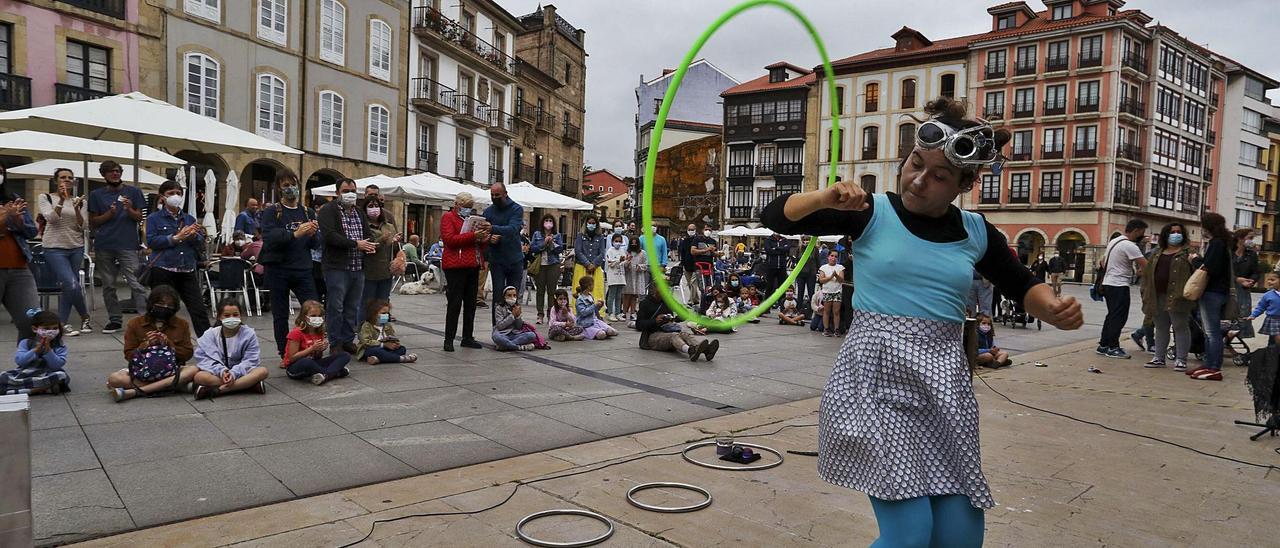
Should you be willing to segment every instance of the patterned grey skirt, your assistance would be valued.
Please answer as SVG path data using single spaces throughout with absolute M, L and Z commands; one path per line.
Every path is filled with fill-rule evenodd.
M 820 404 L 818 473 L 826 482 L 861 491 L 881 500 L 901 500 L 925 496 L 965 495 L 975 508 L 986 509 L 995 505 L 981 467 L 977 406 L 962 342 L 963 325 L 935 320 L 894 316 L 854 310 L 848 335 L 837 358 Z

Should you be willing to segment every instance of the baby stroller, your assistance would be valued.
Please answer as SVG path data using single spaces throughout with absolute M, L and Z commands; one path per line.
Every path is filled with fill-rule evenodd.
M 1016 328 L 1020 324 L 1024 329 L 1032 323 L 1036 324 L 1037 330 L 1042 330 L 1042 323 L 1040 319 L 1035 318 L 1026 312 L 1022 304 L 1012 299 L 1007 298 L 1002 295 L 994 320 L 998 322 L 1002 325 L 1008 325 Z
M 1203 359 L 1205 351 L 1205 343 L 1206 335 L 1198 311 L 1193 311 L 1189 323 L 1191 340 L 1189 347 L 1189 354 L 1194 355 L 1196 359 Z M 1247 342 L 1238 337 L 1233 337 L 1230 342 L 1224 342 L 1224 350 L 1229 348 L 1236 354 L 1232 359 L 1232 363 L 1238 366 L 1247 366 L 1247 356 L 1251 350 Z M 1227 332 L 1238 330 L 1238 321 L 1224 321 L 1224 339 Z M 1167 359 L 1176 360 L 1176 349 L 1171 345 L 1167 352 Z

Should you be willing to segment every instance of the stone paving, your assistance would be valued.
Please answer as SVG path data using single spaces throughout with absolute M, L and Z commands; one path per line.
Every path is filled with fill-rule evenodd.
M 103 385 L 107 374 L 121 367 L 122 335 L 93 334 L 68 339 L 73 393 L 33 397 L 33 497 L 38 543 L 60 543 L 214 514 L 675 425 L 819 396 L 840 341 L 768 319 L 721 338 L 724 345 L 713 363 L 693 363 L 674 354 L 638 350 L 636 332 L 622 328 L 622 336 L 608 341 L 553 343 L 552 350 L 529 353 L 498 353 L 490 349 L 440 352 L 444 299 L 432 296 L 395 296 L 397 331 L 405 345 L 421 357 L 416 364 L 351 365 L 352 376 L 318 387 L 286 378 L 274 359 L 269 316 L 247 321 L 258 331 L 271 373 L 266 395 L 241 394 L 194 402 L 190 394 L 114 403 Z M 1088 326 L 1076 332 L 999 329 L 997 341 L 1015 352 L 1095 339 L 1102 316 L 1099 303 L 1087 303 Z M 0 341 L 12 344 L 16 333 L 9 324 L 0 327 Z M 476 323 L 486 324 L 488 309 L 480 309 Z

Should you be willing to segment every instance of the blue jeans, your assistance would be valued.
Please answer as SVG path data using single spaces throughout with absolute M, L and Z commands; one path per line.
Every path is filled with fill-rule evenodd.
M 489 269 L 492 283 L 493 299 L 493 306 L 491 310 L 491 325 L 496 324 L 496 304 L 503 302 L 503 293 L 506 286 L 512 286 L 516 288 L 518 295 L 522 294 L 524 288 L 523 267 L 521 263 L 502 264 L 495 262 L 489 262 Z
M 1224 336 L 1221 325 L 1224 309 L 1230 297 L 1226 294 L 1206 290 L 1199 301 L 1201 318 L 1205 333 L 1205 352 L 1203 362 L 1206 368 L 1214 370 L 1221 370 L 1224 344 Z
M 327 269 L 324 272 L 326 291 L 326 304 L 325 309 L 326 327 L 331 347 L 340 348 L 343 344 L 353 342 L 364 284 L 364 271 L 333 270 Z
M 367 347 L 364 351 L 363 358 L 373 357 L 377 358 L 380 363 L 397 363 L 401 361 L 401 357 L 406 356 L 407 350 L 402 344 L 395 350 L 389 350 L 382 346 L 373 346 Z
M 89 317 L 84 296 L 78 273 L 83 264 L 84 252 L 83 246 L 69 249 L 55 248 L 45 248 L 45 261 L 53 271 L 62 291 L 58 309 L 60 321 L 64 324 L 69 323 L 69 316 L 73 305 L 83 320 Z
M 316 373 L 323 373 L 329 378 L 339 378 L 343 376 L 342 369 L 350 362 L 351 355 L 344 353 L 339 353 L 323 357 L 318 360 L 311 357 L 305 357 L 297 359 L 290 363 L 286 371 L 287 376 L 293 379 L 306 380 Z
M 611 285 L 607 287 L 606 296 L 606 309 L 608 314 L 615 315 L 621 314 L 622 310 L 622 295 L 626 285 Z
M 370 301 L 376 299 L 389 300 L 392 285 L 395 278 L 389 278 L 382 280 L 370 280 L 366 278 L 364 282 L 359 314 L 358 315 L 359 319 L 365 317 L 364 305 Z
M 504 333 L 495 331 L 492 334 L 493 341 L 498 350 L 516 350 L 518 346 L 528 344 L 533 344 L 536 339 L 536 335 L 532 332 L 525 331 L 517 334 L 513 337 L 508 336 Z
M 265 273 L 265 284 L 270 294 L 270 303 L 273 320 L 273 331 L 280 357 L 284 355 L 287 335 L 290 329 L 291 319 L 289 315 L 289 294 L 291 290 L 300 303 L 317 299 L 316 290 L 311 269 L 307 268 L 302 269 L 286 268 L 279 266 L 267 266 Z
M 981 548 L 984 538 L 984 512 L 972 506 L 968 497 L 961 495 L 944 495 L 891 501 L 869 497 L 876 519 L 880 535 L 870 548 L 927 547 L 943 546 Z

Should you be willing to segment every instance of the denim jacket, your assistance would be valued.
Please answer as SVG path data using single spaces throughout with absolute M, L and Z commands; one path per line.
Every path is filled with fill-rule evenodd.
M 169 213 L 166 207 L 150 214 L 146 220 L 146 242 L 151 251 L 153 266 L 172 271 L 183 272 L 195 272 L 198 255 L 198 246 L 203 245 L 204 237 L 203 233 L 197 233 L 195 237 L 184 241 L 179 241 L 173 237 L 181 228 L 197 223 L 193 216 L 181 211 L 176 215 Z
M 547 263 L 553 265 L 561 263 L 561 256 L 564 251 L 565 246 L 562 234 L 556 232 L 553 236 L 553 243 L 550 248 L 546 247 L 544 234 L 542 229 L 534 232 L 530 245 L 531 252 L 535 254 L 547 253 Z M 542 257 L 537 257 L 535 260 L 541 261 Z

